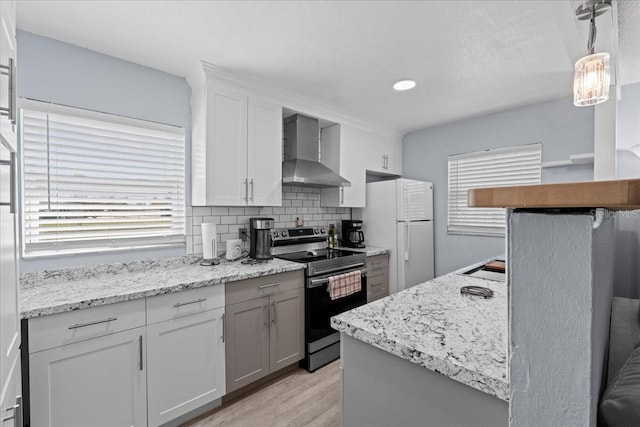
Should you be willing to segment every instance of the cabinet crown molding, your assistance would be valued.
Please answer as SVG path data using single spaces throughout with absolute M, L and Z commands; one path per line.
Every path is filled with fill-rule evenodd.
M 312 116 L 343 124 L 349 125 L 386 136 L 396 138 L 400 141 L 404 133 L 401 129 L 382 127 L 365 120 L 359 118 L 354 114 L 329 104 L 323 103 L 286 88 L 276 85 L 269 81 L 255 76 L 249 76 L 241 72 L 232 71 L 201 59 L 201 68 L 186 79 L 194 91 L 208 82 L 222 84 L 248 91 L 256 95 L 276 102 L 287 108 Z

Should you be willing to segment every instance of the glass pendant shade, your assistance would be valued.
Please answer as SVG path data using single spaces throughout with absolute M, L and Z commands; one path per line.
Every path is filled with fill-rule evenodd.
M 593 105 L 607 101 L 609 97 L 610 74 L 609 53 L 595 53 L 581 58 L 575 63 L 574 86 L 574 106 L 588 106 Z

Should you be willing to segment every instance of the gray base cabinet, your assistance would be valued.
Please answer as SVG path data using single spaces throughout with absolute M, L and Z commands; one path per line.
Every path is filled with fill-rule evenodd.
M 455 427 L 467 426 L 480 427 L 509 427 L 509 403 L 504 401 L 385 351 L 341 333 L 342 357 L 342 394 L 343 426 L 422 426 Z M 528 425 L 541 425 L 532 422 Z
M 304 276 L 302 271 L 281 274 L 228 283 L 226 287 L 226 319 L 225 330 L 226 338 L 226 393 L 236 390 L 280 369 L 304 359 Z
M 367 303 L 371 302 L 389 295 L 389 254 L 383 254 L 381 255 L 371 256 L 367 257 Z
M 270 371 L 269 358 L 269 337 L 268 298 L 262 298 L 226 306 L 226 313 L 226 375 L 226 387 L 228 392 L 235 390 L 267 375 Z

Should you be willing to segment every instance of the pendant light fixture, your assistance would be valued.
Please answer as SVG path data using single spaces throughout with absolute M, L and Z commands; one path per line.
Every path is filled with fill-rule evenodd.
M 595 22 L 595 18 L 608 10 L 611 6 L 611 0 L 589 0 L 576 9 L 576 16 L 578 20 L 590 20 L 589 35 L 587 47 L 588 55 L 581 58 L 575 63 L 574 86 L 574 106 L 588 106 L 598 104 L 607 101 L 609 97 L 610 73 L 610 57 L 608 53 L 594 53 L 594 48 L 597 34 Z

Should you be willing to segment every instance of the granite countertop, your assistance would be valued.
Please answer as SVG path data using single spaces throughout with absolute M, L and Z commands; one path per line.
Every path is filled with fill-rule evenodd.
M 416 286 L 333 317 L 330 322 L 333 328 L 352 337 L 420 365 L 508 402 L 509 388 L 507 358 L 507 285 L 501 282 L 459 275 L 460 271 L 466 271 L 469 267 Z M 460 294 L 460 287 L 472 285 L 488 287 L 494 291 L 494 297 L 488 299 Z
M 155 260 L 108 264 L 60 270 L 54 270 L 23 274 L 20 279 L 21 317 L 25 319 L 140 298 L 257 277 L 303 269 L 305 265 L 274 258 L 268 262 L 252 265 L 243 264 L 239 261 L 223 261 L 217 266 L 199 266 L 201 258 L 194 256 L 166 258 Z

